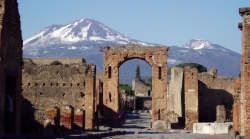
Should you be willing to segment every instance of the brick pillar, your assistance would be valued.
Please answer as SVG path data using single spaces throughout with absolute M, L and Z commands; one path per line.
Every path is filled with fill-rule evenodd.
M 250 7 L 246 8 L 241 8 L 240 7 L 239 12 L 242 17 L 242 54 L 241 73 L 241 78 L 242 88 L 241 86 L 242 94 L 241 99 L 243 106 L 242 104 L 241 115 L 241 124 L 242 126 L 241 131 L 241 135 L 244 136 L 249 136 L 250 134 L 250 88 L 249 83 L 250 85 Z
M 95 76 L 89 76 L 91 77 L 86 77 L 85 82 L 86 86 L 85 87 L 86 91 L 85 89 L 85 128 L 88 129 L 94 129 L 94 116 L 95 104 L 94 100 L 95 94 Z
M 68 131 L 66 130 L 71 130 L 72 128 L 72 120 L 73 122 L 72 118 L 73 120 L 72 109 L 70 106 L 65 106 L 67 107 L 62 107 L 61 110 L 61 117 L 60 124 L 63 130 Z
M 233 130 L 239 132 L 241 131 L 241 105 L 240 101 L 241 87 L 241 78 L 237 78 L 236 80 L 236 84 L 234 96 L 233 112 Z
M 198 122 L 198 101 L 198 70 L 195 68 L 191 68 L 187 66 L 184 70 L 184 84 L 185 108 L 185 112 L 184 110 L 185 116 L 185 128 L 188 130 L 192 130 L 193 128 L 193 124 Z
M 166 64 L 162 64 L 162 66 L 154 65 L 152 67 L 152 85 L 153 83 L 152 90 L 152 117 L 151 121 L 153 122 L 159 120 L 163 121 L 167 121 L 168 120 L 167 115 L 167 70 L 167 66 Z M 160 59 L 164 59 L 163 57 L 159 56 L 158 58 Z
M 78 130 L 79 128 L 79 130 L 84 131 L 85 129 L 85 112 L 83 110 L 77 109 L 74 113 L 74 126 L 75 124 L 74 130 Z

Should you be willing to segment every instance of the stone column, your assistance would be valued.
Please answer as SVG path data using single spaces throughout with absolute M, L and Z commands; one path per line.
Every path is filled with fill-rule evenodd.
M 241 90 L 242 90 L 241 101 L 243 105 L 242 104 L 241 113 L 241 135 L 244 136 L 249 136 L 250 134 L 250 90 L 250 46 L 250 7 L 246 8 L 241 8 L 240 7 L 239 12 L 242 17 L 242 54 L 241 73 L 241 81 L 242 85 Z
M 85 128 L 88 129 L 94 129 L 94 116 L 95 104 L 94 100 L 95 94 L 95 76 L 88 76 L 90 77 L 86 77 L 85 82 L 86 86 L 85 87 L 86 91 L 85 89 L 85 113 L 86 111 L 85 120 Z
M 185 128 L 188 130 L 192 130 L 193 128 L 193 124 L 198 122 L 199 113 L 198 108 L 198 70 L 195 68 L 185 67 L 184 72 L 184 87 L 185 109 L 184 114 L 185 112 Z

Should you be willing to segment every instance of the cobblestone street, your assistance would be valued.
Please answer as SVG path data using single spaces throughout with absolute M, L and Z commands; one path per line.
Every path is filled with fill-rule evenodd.
M 105 137 L 104 139 L 151 139 L 198 139 L 229 139 L 231 138 L 227 135 L 217 135 L 199 134 L 195 134 L 191 132 L 193 131 L 187 130 L 171 130 L 171 132 L 159 132 L 153 131 L 148 128 L 149 127 L 149 123 L 151 118 L 150 113 L 127 113 L 124 118 L 123 123 L 123 128 L 113 128 L 112 130 L 126 131 L 126 134 L 124 135 L 115 136 Z

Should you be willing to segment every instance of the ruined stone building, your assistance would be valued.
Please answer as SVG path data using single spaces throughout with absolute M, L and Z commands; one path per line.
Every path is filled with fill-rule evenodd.
M 86 112 L 85 113 L 85 129 L 93 129 L 94 125 L 94 113 L 96 104 L 94 100 L 95 98 L 96 84 L 95 75 L 96 77 L 95 65 L 91 64 L 87 64 L 83 58 L 34 58 L 30 59 L 26 57 L 23 61 L 23 67 L 22 72 L 23 76 L 22 83 L 22 129 L 27 129 L 22 132 L 29 132 L 27 130 L 37 128 L 42 125 L 48 119 L 52 116 L 52 120 L 55 119 L 55 122 L 60 122 L 60 124 L 70 129 L 73 129 L 73 123 L 76 124 L 73 117 L 78 113 L 84 116 L 82 111 Z M 97 84 L 101 84 L 98 81 Z
M 168 99 L 168 103 L 169 117 L 176 121 L 184 124 L 187 129 L 192 129 L 193 123 L 204 122 L 215 122 L 215 121 L 219 122 L 217 117 L 216 108 L 218 105 L 222 105 L 225 109 L 226 113 L 224 121 L 219 121 L 224 122 L 227 120 L 231 120 L 231 114 L 233 102 L 233 96 L 235 89 L 235 79 L 221 76 L 217 75 L 217 70 L 212 68 L 209 72 L 198 73 L 198 69 L 186 67 L 184 69 L 177 67 L 173 67 L 171 71 L 171 80 L 169 84 Z
M 136 96 L 152 96 L 151 92 L 151 88 L 150 87 L 147 83 L 142 80 L 138 78 L 133 78 L 132 81 L 132 90 L 134 90 Z
M 22 74 L 21 70 L 22 64 L 22 49 L 23 43 L 21 34 L 20 17 L 18 9 L 18 5 L 17 0 L 0 0 L 0 38 L 1 36 L 0 43 L 0 100 L 0 139 L 6 134 L 10 132 L 17 136 L 20 135 L 21 109 L 20 110 L 21 100 L 21 86 Z M 12 98 L 13 106 L 13 111 L 14 115 L 11 116 L 12 131 L 8 130 L 7 129 L 6 125 L 9 125 L 8 120 L 5 104 L 7 100 L 5 99 L 8 94 Z
M 239 8 L 239 13 L 242 17 L 242 22 L 238 24 L 238 28 L 242 31 L 242 47 L 241 68 L 241 77 L 239 77 L 236 81 L 236 87 L 234 96 L 233 115 L 233 124 L 234 122 L 233 129 L 234 133 L 235 131 L 235 136 L 238 134 L 242 136 L 250 136 L 250 107 L 250 85 L 249 87 L 250 81 L 250 58 L 249 60 L 250 54 L 250 7 L 245 7 L 243 8 Z
M 119 106 L 120 110 L 132 109 L 136 109 L 135 106 L 135 96 L 130 96 L 124 91 L 126 90 L 119 90 Z

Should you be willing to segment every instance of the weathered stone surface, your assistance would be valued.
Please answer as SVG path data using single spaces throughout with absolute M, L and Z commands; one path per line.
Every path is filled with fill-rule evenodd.
M 226 113 L 224 105 L 218 105 L 216 108 L 216 122 L 219 123 L 224 123 L 226 120 Z
M 184 72 L 184 89 L 185 107 L 185 127 L 187 130 L 191 130 L 193 128 L 193 124 L 198 122 L 199 117 L 198 106 L 198 70 L 195 68 L 185 67 Z
M 212 68 L 209 72 L 198 73 L 198 81 L 194 81 L 195 76 L 191 81 L 187 80 L 192 78 L 192 73 L 188 71 L 188 74 L 183 74 L 183 69 L 175 67 L 173 67 L 171 73 L 171 80 L 169 85 L 168 94 L 168 115 L 172 121 L 183 123 L 182 122 L 187 115 L 180 115 L 186 106 L 187 105 L 186 101 L 190 101 L 188 103 L 189 106 L 193 106 L 197 105 L 198 109 L 197 113 L 199 115 L 197 119 L 200 122 L 212 122 L 216 121 L 216 106 L 221 104 L 225 106 L 224 114 L 223 117 L 225 117 L 223 121 L 231 121 L 232 119 L 231 115 L 233 100 L 233 96 L 235 89 L 235 79 L 221 76 L 217 75 L 217 70 Z M 194 88 L 198 87 L 198 105 L 193 103 L 197 103 L 197 96 L 187 95 L 183 99 L 185 85 L 189 85 Z M 195 89 L 189 89 L 190 92 L 195 91 Z M 191 123 L 186 121 L 186 125 Z M 194 116 L 190 110 L 190 114 Z M 191 92 L 187 94 L 192 94 Z M 197 112 L 193 112 L 194 114 Z
M 59 110 L 61 110 L 61 117 L 60 122 L 61 130 L 63 131 L 67 131 L 72 129 L 73 122 L 72 119 L 73 119 L 72 116 L 73 118 L 72 108 L 70 106 L 66 106 L 64 107 L 63 107 Z
M 241 100 L 240 102 L 241 92 L 241 79 L 240 77 L 236 79 L 236 84 L 234 97 L 233 112 L 233 130 L 239 132 L 241 131 L 241 102 L 240 104 Z
M 250 76 L 250 58 L 249 60 L 250 52 L 250 27 L 250 7 L 244 7 L 246 8 L 241 8 L 240 7 L 239 12 L 242 17 L 242 52 L 241 71 L 241 99 L 241 124 L 241 136 L 249 136 L 250 134 L 250 128 L 249 124 L 250 120 L 250 114 L 249 116 L 250 111 L 249 106 L 250 108 L 250 102 L 249 104 L 250 98 L 250 91 L 249 86 Z
M 136 96 L 150 96 L 152 95 L 151 92 L 150 86 L 148 84 L 144 84 L 146 83 L 140 80 L 142 79 L 137 78 L 133 78 L 132 81 L 132 90 L 134 90 Z
M 61 62 L 59 57 L 58 59 L 51 62 L 50 58 L 41 58 L 40 61 L 44 64 L 37 64 L 32 61 L 32 59 L 23 59 L 23 77 L 22 81 L 23 83 L 22 87 L 23 91 L 22 93 L 23 97 L 22 110 L 24 112 L 22 116 L 25 124 L 29 119 L 34 119 L 38 124 L 42 124 L 45 119 L 45 111 L 47 108 L 56 107 L 60 108 L 69 105 L 75 109 L 84 109 L 86 113 L 86 129 L 93 129 L 94 110 L 95 110 L 94 104 L 95 88 L 95 65 L 83 63 L 76 63 L 76 61 L 83 61 L 82 58 L 77 58 L 80 60 L 72 59 L 72 63 L 69 64 L 70 58 L 63 58 L 62 62 Z M 29 128 L 34 127 L 34 125 L 30 124 L 28 126 Z M 39 59 L 34 60 L 39 63 Z M 68 64 L 63 63 L 66 60 Z M 46 61 L 51 63 L 44 63 Z
M 211 135 L 220 134 L 228 134 L 228 127 L 233 125 L 233 123 L 194 123 L 193 128 L 193 133 L 209 134 Z
M 164 131 L 170 129 L 171 129 L 171 123 L 169 122 L 164 121 L 166 122 L 163 121 L 155 121 L 151 123 L 149 123 L 153 126 L 151 127 L 153 130 L 160 131 Z
M 84 131 L 85 127 L 85 112 L 83 110 L 77 109 L 76 111 L 75 109 L 74 116 L 74 123 L 75 127 L 74 128 L 75 130 L 80 129 L 78 130 Z
M 170 115 L 172 119 L 178 119 L 178 117 L 182 117 L 182 109 L 183 105 L 182 101 L 183 101 L 182 95 L 183 89 L 183 78 L 184 70 L 181 68 L 177 67 L 173 67 L 171 70 L 171 80 L 169 84 L 168 97 L 168 107 L 171 114 L 172 111 L 172 114 Z
M 117 46 L 109 47 L 103 47 L 102 50 L 104 53 L 104 90 L 103 94 L 104 106 L 105 117 L 110 118 L 116 118 L 119 110 L 119 106 L 118 97 L 119 97 L 118 90 L 119 68 L 122 64 L 128 60 L 132 59 L 137 58 L 144 60 L 152 66 L 152 85 L 153 83 L 152 91 L 153 89 L 152 96 L 152 121 L 161 120 L 167 120 L 167 66 L 166 62 L 167 52 L 169 48 L 164 46 L 157 46 L 151 47 L 132 45 L 134 46 L 129 46 L 115 47 Z
M 224 105 L 228 115 L 225 116 L 228 117 L 224 120 L 230 121 L 230 112 L 232 109 L 233 100 L 233 96 L 235 88 L 235 78 L 231 78 L 217 75 L 213 74 L 208 74 L 214 72 L 210 72 L 214 70 L 215 69 L 213 69 L 208 72 L 208 73 L 204 72 L 198 74 L 198 79 L 199 79 L 198 83 L 199 89 L 199 122 L 212 122 L 216 121 L 216 106 L 219 105 Z

